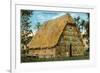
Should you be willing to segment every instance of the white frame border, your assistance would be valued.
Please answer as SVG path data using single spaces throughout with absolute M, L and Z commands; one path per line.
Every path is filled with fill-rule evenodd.
M 32 63 L 34 64 L 30 63 L 29 62 L 29 66 L 26 62 L 26 65 L 29 67 L 24 68 L 22 68 L 26 66 L 24 65 L 21 67 L 21 65 L 17 66 L 18 62 L 18 61 L 15 60 L 19 58 L 18 57 L 15 53 L 19 51 L 14 50 L 16 49 L 16 45 L 14 44 L 18 44 L 16 42 L 16 38 L 20 38 L 15 36 L 20 34 L 17 33 L 16 35 L 16 31 L 19 31 L 17 30 L 16 29 L 16 25 L 14 24 L 17 24 L 17 20 L 18 16 L 16 16 L 16 10 L 17 10 L 16 6 L 18 6 L 18 5 L 23 7 L 24 4 L 15 4 L 15 12 L 14 14 L 12 9 L 11 13 L 12 12 L 11 16 L 12 14 L 11 18 L 12 16 L 11 21 L 11 38 L 12 36 L 11 41 L 11 71 L 12 73 L 22 71 L 22 72 L 26 70 L 27 71 L 33 71 L 34 68 L 34 71 L 43 70 L 60 69 L 70 68 L 74 68 L 78 67 L 76 68 L 83 67 L 90 67 L 88 66 L 92 67 L 96 65 L 96 56 L 95 58 L 96 53 L 96 49 L 91 51 L 90 52 L 90 58 L 92 59 L 88 60 L 84 60 L 78 61 L 79 60 L 73 61 L 57 61 L 56 64 L 53 62 L 48 62 Z M 94 31 L 96 31 L 96 28 L 94 27 L 97 27 L 92 25 L 95 24 L 95 8 L 93 7 L 84 7 L 86 6 L 82 7 L 84 6 L 77 7 L 80 5 L 75 5 L 74 7 L 70 6 L 59 6 L 61 5 L 57 6 L 53 6 L 39 5 L 35 5 L 25 4 L 26 8 L 29 6 L 45 7 L 49 7 L 53 8 L 58 7 L 58 9 L 61 8 L 65 8 L 63 9 L 67 8 L 71 8 L 74 9 L 72 8 L 80 9 L 84 9 L 88 10 L 89 8 L 90 12 L 89 10 L 90 14 L 90 22 L 91 26 L 90 27 L 90 32 L 91 30 L 90 34 L 91 38 L 90 36 L 90 49 L 91 47 L 91 46 L 95 48 L 96 48 L 95 45 L 95 41 L 96 35 Z M 32 67 L 32 65 L 35 66 L 37 67 Z M 67 67 L 66 65 L 67 62 Z M 41 66 L 43 67 L 38 67 Z M 44 64 L 44 68 L 43 66 Z M 30 66 L 30 70 L 29 68 Z M 13 24 L 15 25 L 12 25 Z

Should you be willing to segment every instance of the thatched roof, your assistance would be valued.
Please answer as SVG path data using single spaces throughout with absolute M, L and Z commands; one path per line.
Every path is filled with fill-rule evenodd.
M 74 23 L 74 21 L 72 17 L 68 14 L 67 16 L 67 14 L 65 15 L 64 15 L 53 20 L 50 20 L 45 23 L 39 30 L 36 34 L 32 39 L 30 42 L 27 46 L 30 48 L 48 48 L 52 47 L 56 45 L 62 32 L 64 28 L 67 23 Z

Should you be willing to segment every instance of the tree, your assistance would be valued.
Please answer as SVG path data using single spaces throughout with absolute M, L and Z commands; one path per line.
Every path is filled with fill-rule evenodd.
M 89 31 L 90 33 L 89 29 L 90 31 L 89 26 L 90 22 L 89 19 L 90 21 L 89 17 L 90 17 L 89 13 L 86 13 L 88 17 L 87 19 L 88 19 L 85 27 L 86 29 L 87 35 L 89 38 L 89 33 L 90 35 Z
M 79 17 L 74 18 L 76 25 L 79 29 L 79 30 L 83 30 L 80 32 L 83 32 L 85 29 L 85 31 L 86 32 L 82 33 L 82 37 L 83 41 L 85 40 L 85 41 L 84 44 L 85 42 L 86 48 L 85 46 L 86 50 L 86 51 L 84 52 L 89 54 L 89 49 L 90 51 L 89 46 L 89 42 L 90 44 L 89 39 L 89 27 L 90 21 L 89 17 L 90 17 L 89 13 L 86 13 L 87 17 L 86 19 L 83 19 L 78 16 Z M 87 48 L 87 46 L 88 46 L 88 47 Z
M 42 25 L 41 26 L 40 22 L 37 22 L 36 27 L 35 25 L 35 29 L 39 30 L 39 29 Z
M 81 20 L 81 22 L 80 26 L 82 26 L 82 30 L 85 25 L 86 20 L 85 22 L 85 20 Z
M 79 29 L 80 23 L 79 19 L 80 21 L 80 16 L 79 16 L 75 18 L 74 19 L 76 23 L 76 25 Z
M 79 16 L 75 18 L 74 18 L 76 25 L 79 29 L 79 30 L 83 30 L 87 28 L 85 28 L 86 24 L 86 21 L 85 20 L 80 18 L 80 16 Z
M 21 50 L 25 49 L 24 50 L 27 48 L 27 44 L 28 44 L 30 40 L 30 36 L 29 38 L 28 36 L 32 30 L 29 28 L 31 27 L 30 22 L 31 24 L 30 17 L 32 16 L 33 12 L 32 10 L 21 10 L 21 45 L 22 43 L 23 47 L 21 47 Z

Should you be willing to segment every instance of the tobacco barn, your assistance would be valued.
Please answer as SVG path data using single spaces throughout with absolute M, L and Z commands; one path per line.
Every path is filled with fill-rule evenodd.
M 28 46 L 28 51 L 29 49 L 28 55 L 32 56 L 36 56 L 40 58 L 52 58 L 67 57 L 76 56 L 80 56 L 84 55 L 84 45 L 82 39 L 81 34 L 79 30 L 75 24 L 75 21 L 73 19 L 70 14 L 66 14 L 66 15 L 61 16 L 55 19 L 50 20 L 44 23 L 44 25 L 40 28 L 32 39 L 27 46 Z

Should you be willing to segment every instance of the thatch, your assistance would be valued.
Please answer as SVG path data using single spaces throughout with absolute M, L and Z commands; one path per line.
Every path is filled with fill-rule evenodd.
M 47 21 L 39 30 L 40 31 L 37 31 L 36 35 L 35 35 L 27 46 L 30 48 L 48 48 L 52 47 L 56 45 L 62 32 L 64 28 L 67 23 L 73 23 L 71 24 L 75 23 L 72 17 L 71 16 L 66 14 L 66 15 L 56 18 L 57 19 Z

